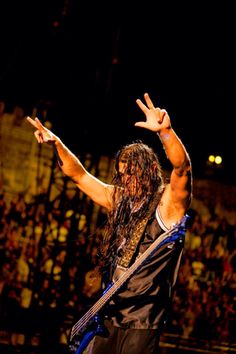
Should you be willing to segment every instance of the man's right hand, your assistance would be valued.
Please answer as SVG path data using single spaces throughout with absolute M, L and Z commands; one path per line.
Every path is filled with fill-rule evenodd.
M 59 140 L 50 130 L 43 125 L 37 117 L 34 119 L 27 117 L 28 122 L 36 128 L 36 130 L 34 133 L 35 136 L 39 144 L 40 143 L 53 143 Z

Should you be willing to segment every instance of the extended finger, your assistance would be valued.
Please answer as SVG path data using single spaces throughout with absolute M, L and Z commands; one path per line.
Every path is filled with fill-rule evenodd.
M 141 110 L 145 113 L 149 110 L 148 109 L 146 105 L 139 99 L 137 99 L 136 102 Z
M 32 118 L 28 116 L 27 118 L 26 116 L 26 118 L 30 124 L 32 124 L 35 128 L 43 130 L 41 129 L 45 129 L 44 128 L 42 124 L 38 118 L 37 117 L 34 119 L 32 119 Z
M 37 128 L 37 124 L 36 123 L 31 117 L 27 116 L 26 118 L 28 122 L 36 128 Z
M 134 125 L 137 127 L 147 128 L 146 127 L 148 126 L 146 122 L 142 121 L 138 122 L 137 121 Z
M 144 96 L 146 103 L 149 109 L 154 109 L 155 108 L 151 99 L 150 98 L 149 94 L 147 93 L 145 93 Z
M 36 117 L 35 118 L 35 122 L 36 122 L 38 127 L 42 129 L 45 129 L 43 125 L 40 120 Z

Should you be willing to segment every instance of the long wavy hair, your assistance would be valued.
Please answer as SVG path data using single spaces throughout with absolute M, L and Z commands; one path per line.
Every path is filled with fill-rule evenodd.
M 154 207 L 156 207 L 164 190 L 164 183 L 162 170 L 158 158 L 153 149 L 146 145 L 140 139 L 131 144 L 123 146 L 117 153 L 115 157 L 115 172 L 113 178 L 114 191 L 113 196 L 113 205 L 112 209 L 108 214 L 108 218 L 104 234 L 103 240 L 100 246 L 99 255 L 103 262 L 112 261 L 115 255 L 121 255 L 126 243 L 132 235 L 132 232 L 139 221 L 145 217 L 150 209 L 152 204 L 155 203 Z M 125 163 L 125 171 L 119 171 L 119 162 Z M 134 183 L 135 178 L 135 193 L 130 192 L 132 188 L 131 184 Z M 129 178 L 124 178 L 125 174 L 131 177 Z

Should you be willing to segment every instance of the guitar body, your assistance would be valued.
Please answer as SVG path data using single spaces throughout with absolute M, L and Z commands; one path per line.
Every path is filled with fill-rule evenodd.
M 109 333 L 103 322 L 98 314 L 96 314 L 86 325 L 86 327 L 84 328 L 75 335 L 70 342 L 69 349 L 69 351 L 73 354 L 83 354 L 84 351 L 93 338 L 97 335 L 106 337 Z

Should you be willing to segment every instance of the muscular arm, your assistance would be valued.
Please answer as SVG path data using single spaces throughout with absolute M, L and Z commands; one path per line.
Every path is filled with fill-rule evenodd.
M 165 129 L 160 129 L 159 136 L 164 148 L 167 157 L 172 165 L 173 169 L 171 173 L 170 180 L 170 191 L 172 199 L 176 206 L 184 209 L 185 210 L 189 207 L 191 200 L 192 181 L 191 170 L 191 162 L 188 154 L 183 144 L 172 128 Z
M 89 196 L 93 201 L 109 210 L 111 207 L 111 196 L 113 188 L 112 186 L 104 183 L 97 178 L 91 175 L 84 167 L 80 161 L 65 145 L 59 138 L 48 129 L 42 125 L 42 124 L 37 118 L 34 120 L 27 116 L 27 120 L 37 129 L 34 133 L 38 142 L 41 143 L 47 143 L 52 144 L 55 151 L 58 161 L 60 167 L 65 175 L 71 178 L 80 190 Z
M 162 201 L 165 208 L 163 208 L 165 215 L 165 219 L 169 219 L 179 217 L 185 213 L 190 204 L 191 199 L 192 187 L 191 162 L 188 154 L 183 144 L 172 128 L 171 125 L 169 116 L 166 110 L 154 106 L 147 92 L 144 96 L 146 102 L 146 106 L 139 98 L 136 102 L 146 116 L 146 121 L 135 123 L 135 126 L 143 127 L 157 133 L 162 143 L 168 158 L 173 167 L 170 178 L 170 183 L 166 188 Z M 173 216 L 169 217 L 170 213 Z

